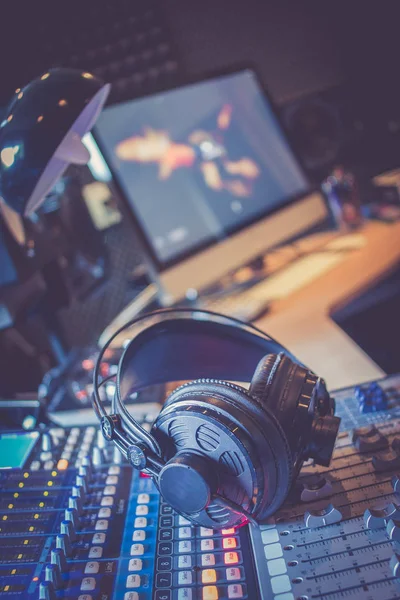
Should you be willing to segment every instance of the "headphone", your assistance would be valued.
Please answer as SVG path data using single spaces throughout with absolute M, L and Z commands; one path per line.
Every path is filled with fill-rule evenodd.
M 324 381 L 301 364 L 276 341 L 254 326 L 230 317 L 207 311 L 181 308 L 160 310 L 140 316 L 116 331 L 100 352 L 94 372 L 93 406 L 100 423 L 104 437 L 115 444 L 133 467 L 151 476 L 162 497 L 177 512 L 196 524 L 213 529 L 227 528 L 251 522 L 257 524 L 274 514 L 284 501 L 304 461 L 311 458 L 319 465 L 329 466 L 341 419 L 334 416 L 334 400 L 329 396 Z M 189 380 L 173 391 L 166 400 L 149 433 L 134 419 L 123 402 L 148 385 Z M 116 387 L 111 414 L 107 414 L 102 404 L 98 388 L 110 378 L 99 382 L 99 368 L 105 351 L 113 340 L 127 328 L 131 339 L 121 356 L 116 377 Z M 250 384 L 248 389 L 232 381 Z

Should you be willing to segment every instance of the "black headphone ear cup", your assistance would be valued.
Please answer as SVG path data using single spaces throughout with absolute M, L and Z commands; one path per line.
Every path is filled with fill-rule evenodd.
M 256 397 L 252 397 L 244 388 L 223 381 L 199 380 L 182 385 L 172 393 L 159 415 L 153 427 L 153 433 L 163 448 L 169 448 L 164 458 L 169 461 L 185 452 L 192 452 L 212 458 L 217 471 L 223 467 L 220 483 L 223 496 L 238 504 L 242 504 L 240 489 L 236 487 L 245 475 L 246 470 L 236 479 L 229 474 L 225 477 L 226 469 L 230 470 L 238 465 L 251 465 L 250 471 L 256 479 L 250 488 L 246 486 L 249 491 L 248 500 L 252 497 L 256 507 L 254 515 L 257 520 L 263 520 L 276 511 L 286 496 L 292 484 L 292 458 L 288 440 L 277 418 Z M 211 516 L 206 508 L 206 513 L 195 518 L 198 523 L 210 527 L 218 527 L 217 523 L 206 520 Z M 241 522 L 237 520 L 221 523 L 221 526 L 232 526 Z M 218 438 L 221 442 L 217 448 Z M 249 455 L 245 450 L 247 444 Z

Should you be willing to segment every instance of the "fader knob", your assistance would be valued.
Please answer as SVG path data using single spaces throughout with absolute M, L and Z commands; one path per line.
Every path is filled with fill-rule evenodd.
M 75 530 L 79 528 L 79 518 L 76 509 L 72 508 L 68 508 L 66 509 L 65 510 L 65 520 L 71 522 Z
M 82 475 L 77 475 L 76 478 L 76 486 L 78 487 L 82 487 L 85 493 L 86 495 L 87 493 L 87 486 L 86 477 L 80 476 Z
M 390 540 L 400 542 L 400 521 L 399 521 L 395 519 L 390 519 L 387 525 L 386 530 Z
M 41 447 L 43 452 L 51 452 L 53 445 L 51 436 L 47 433 L 43 433 L 42 435 L 41 442 Z
M 71 542 L 74 542 L 76 538 L 76 532 L 74 527 L 71 521 L 62 520 L 60 527 L 60 533 L 68 536 Z
M 50 582 L 53 583 L 55 590 L 59 589 L 63 586 L 63 582 L 61 576 L 61 572 L 57 564 L 51 564 L 46 566 L 45 571 L 45 580 Z
M 78 496 L 74 496 L 74 495 L 69 497 L 68 502 L 68 508 L 76 510 L 76 511 L 79 516 L 82 514 L 83 510 L 83 505 L 81 498 Z
M 89 478 L 90 480 L 93 476 L 92 463 L 90 456 L 86 455 L 82 460 L 82 467 L 85 467 Z
M 72 552 L 72 548 L 70 539 L 69 535 L 63 533 L 56 536 L 56 545 L 57 549 L 61 549 L 63 551 L 64 555 L 68 557 L 71 556 Z
M 97 433 L 96 442 L 96 446 L 100 449 L 104 449 L 106 446 L 106 441 L 103 435 L 101 430 L 99 429 Z
M 76 485 L 72 487 L 72 496 L 78 496 L 81 500 L 83 505 L 86 499 L 86 493 L 82 485 Z
M 67 571 L 67 563 L 65 554 L 62 548 L 57 548 L 51 551 L 51 564 L 57 565 L 59 568 L 61 573 L 63 573 Z
M 53 583 L 49 581 L 45 581 L 45 582 L 39 584 L 39 600 L 57 600 L 55 589 Z
M 104 463 L 102 450 L 96 446 L 93 448 L 92 457 L 93 465 L 97 467 L 101 466 Z

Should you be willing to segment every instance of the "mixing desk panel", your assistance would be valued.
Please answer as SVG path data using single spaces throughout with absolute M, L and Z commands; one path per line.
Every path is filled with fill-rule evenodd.
M 193 526 L 163 503 L 151 480 L 134 472 L 92 427 L 52 428 L 45 432 L 3 433 L 0 437 L 0 595 L 4 600 L 19 599 L 52 600 L 64 598 L 84 600 L 193 600 L 264 599 L 281 600 L 342 599 L 391 600 L 400 598 L 400 376 L 391 376 L 373 385 L 336 392 L 337 412 L 343 421 L 331 467 L 325 468 L 306 464 L 286 503 L 270 522 L 258 528 L 252 526 L 217 531 Z

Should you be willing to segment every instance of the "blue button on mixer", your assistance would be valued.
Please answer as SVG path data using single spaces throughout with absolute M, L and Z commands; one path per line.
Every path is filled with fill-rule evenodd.
M 370 413 L 389 409 L 388 408 L 388 399 L 385 392 L 378 383 L 374 382 L 365 386 L 357 386 L 355 389 L 355 396 L 359 403 L 359 407 L 361 414 Z

